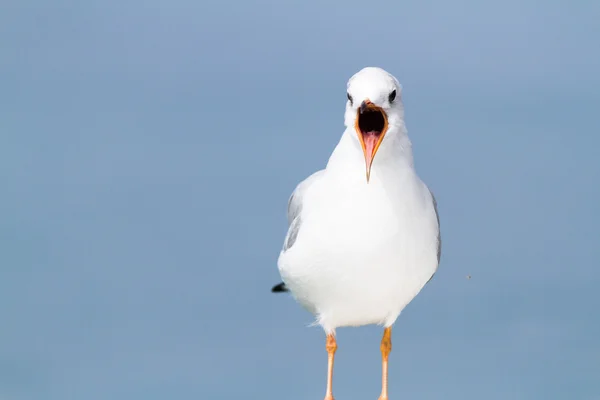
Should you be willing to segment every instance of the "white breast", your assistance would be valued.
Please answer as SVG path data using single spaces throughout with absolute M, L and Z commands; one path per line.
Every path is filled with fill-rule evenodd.
M 346 172 L 341 176 L 333 169 L 328 169 L 322 178 L 308 189 L 303 198 L 301 226 L 294 245 L 280 254 L 279 266 L 282 277 L 298 301 L 316 316 L 319 323 L 329 332 L 337 327 L 376 324 L 392 325 L 403 309 L 417 294 L 437 269 L 437 220 L 430 193 L 411 168 L 399 168 L 393 164 L 373 170 L 370 183 L 366 183 L 363 176 Z

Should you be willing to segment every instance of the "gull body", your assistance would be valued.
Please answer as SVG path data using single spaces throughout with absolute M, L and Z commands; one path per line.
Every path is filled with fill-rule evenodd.
M 346 105 L 346 128 L 325 169 L 317 172 L 299 184 L 290 199 L 288 214 L 290 226 L 278 264 L 283 281 L 298 302 L 316 316 L 317 321 L 329 334 L 339 327 L 375 324 L 391 326 L 405 307 L 415 297 L 436 271 L 439 262 L 440 244 L 439 225 L 434 197 L 415 172 L 411 144 L 405 127 L 401 100 L 398 95 L 394 104 L 387 104 L 387 97 L 392 90 L 400 91 L 400 86 L 394 77 L 379 68 L 366 68 L 355 75 L 347 85 L 353 99 L 367 98 L 387 109 L 389 128 L 373 161 L 369 182 L 365 177 L 365 160 L 355 127 L 356 112 L 351 104 Z
M 438 268 L 441 244 L 436 202 L 432 194 L 415 172 L 411 143 L 405 126 L 400 84 L 391 74 L 379 68 L 368 67 L 358 72 L 347 82 L 348 98 L 345 115 L 345 129 L 325 168 L 311 175 L 297 186 L 288 202 L 289 229 L 277 262 L 283 283 L 278 286 L 283 291 L 289 291 L 300 304 L 314 315 L 327 334 L 330 357 L 330 370 L 327 399 L 333 399 L 330 388 L 336 327 L 378 324 L 387 328 L 381 345 L 384 356 L 384 382 L 381 399 L 387 399 L 387 355 L 391 349 L 390 329 L 400 314 L 432 277 Z M 366 115 L 371 111 L 380 114 L 378 122 L 381 127 L 370 127 Z

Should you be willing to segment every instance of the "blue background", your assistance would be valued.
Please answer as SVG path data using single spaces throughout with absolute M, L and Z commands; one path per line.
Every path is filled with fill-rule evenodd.
M 322 399 L 325 389 L 326 356 L 323 331 L 307 327 L 313 318 L 289 297 L 268 292 L 279 279 L 276 262 L 286 230 L 286 201 L 297 182 L 323 166 L 342 133 L 346 79 L 364 66 L 382 66 L 403 83 L 407 126 L 413 143 L 417 170 L 439 199 L 444 249 L 438 274 L 399 318 L 394 330 L 390 372 L 390 399 L 600 399 L 599 245 L 600 147 L 600 3 L 588 1 L 419 2 L 309 1 L 147 1 L 3 0 L 0 11 L 0 398 L 9 400 L 130 399 Z M 339 329 L 334 390 L 337 399 L 376 399 L 380 390 L 380 328 Z

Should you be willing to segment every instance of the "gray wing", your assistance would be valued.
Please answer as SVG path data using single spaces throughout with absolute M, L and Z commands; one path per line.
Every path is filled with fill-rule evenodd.
M 301 216 L 303 196 L 307 189 L 316 181 L 321 178 L 325 170 L 321 170 L 312 174 L 298 185 L 293 192 L 289 199 L 287 213 L 289 228 L 284 242 L 283 251 L 285 251 L 292 247 L 295 242 L 301 227 Z
M 430 191 L 432 198 L 437 221 L 438 225 L 437 246 L 437 254 L 438 264 L 439 264 L 441 256 L 442 243 L 441 236 L 440 220 L 438 210 L 437 202 L 435 197 L 431 191 Z
M 437 201 L 433 193 L 428 189 L 431 195 L 433 203 L 433 205 L 436 216 L 438 226 L 437 241 L 437 258 L 438 266 L 440 261 L 442 244 L 441 235 L 440 222 L 438 210 Z M 432 279 L 435 274 L 435 271 L 434 273 L 427 282 L 427 283 Z
M 299 184 L 297 186 L 290 197 L 288 201 L 287 218 L 288 216 L 288 230 L 283 247 L 283 253 L 294 245 L 301 227 L 301 214 L 304 194 L 309 187 L 322 176 L 324 170 L 320 170 L 311 175 Z M 281 282 L 271 288 L 272 293 L 282 293 L 289 292 L 289 289 L 284 282 Z

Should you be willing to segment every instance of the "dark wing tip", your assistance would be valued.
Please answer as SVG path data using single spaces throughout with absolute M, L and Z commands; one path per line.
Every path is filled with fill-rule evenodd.
M 272 287 L 271 292 L 275 293 L 288 292 L 289 292 L 289 290 L 285 284 L 286 283 L 282 282 Z

